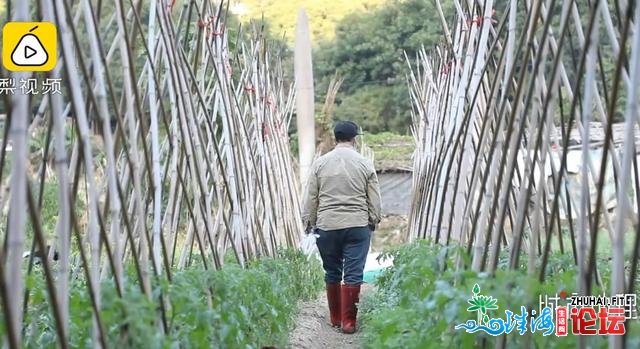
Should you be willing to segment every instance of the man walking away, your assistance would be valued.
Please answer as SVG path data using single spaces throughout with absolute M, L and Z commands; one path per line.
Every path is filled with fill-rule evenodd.
M 336 123 L 334 133 L 337 145 L 332 151 L 318 158 L 313 164 L 309 175 L 307 191 L 304 198 L 302 218 L 308 234 L 313 229 L 318 236 L 317 245 L 323 264 L 330 317 L 332 326 L 341 327 L 344 333 L 355 333 L 356 327 L 357 307 L 366 259 L 369 250 L 371 235 L 379 221 L 381 212 L 379 186 L 377 177 L 373 164 L 357 152 L 355 145 L 355 137 L 360 134 L 355 123 L 347 121 Z

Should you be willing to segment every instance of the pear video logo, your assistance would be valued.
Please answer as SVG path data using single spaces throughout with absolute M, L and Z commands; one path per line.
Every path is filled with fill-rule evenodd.
M 2 55 L 4 67 L 10 71 L 50 71 L 56 66 L 57 41 L 57 29 L 52 23 L 46 22 L 8 22 L 3 29 L 3 51 Z
M 36 35 L 32 34 L 39 26 L 35 26 L 26 34 L 21 38 L 11 55 L 11 61 L 18 66 L 41 66 L 47 63 L 48 58 L 48 54 L 44 47 Z

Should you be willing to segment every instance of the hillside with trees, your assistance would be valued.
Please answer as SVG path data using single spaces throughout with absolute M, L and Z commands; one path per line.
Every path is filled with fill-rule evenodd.
M 368 133 L 390 132 L 408 134 L 411 117 L 411 110 L 406 78 L 408 67 L 406 59 L 413 60 L 416 51 L 423 46 L 429 49 L 443 43 L 444 37 L 440 18 L 434 2 L 421 0 L 340 0 L 332 2 L 330 7 L 320 0 L 232 0 L 229 4 L 230 13 L 226 20 L 231 36 L 236 36 L 241 24 L 243 37 L 248 35 L 247 23 L 263 25 L 268 29 L 270 49 L 276 49 L 284 59 L 285 78 L 293 79 L 292 47 L 298 10 L 304 8 L 309 18 L 314 49 L 313 57 L 317 112 L 321 112 L 330 79 L 337 75 L 345 79 L 336 97 L 333 119 L 350 119 L 359 122 Z M 602 43 L 598 63 L 602 72 L 608 77 L 613 73 L 615 65 L 603 25 L 600 29 Z M 581 48 L 576 30 L 570 30 L 568 47 L 563 53 L 577 64 L 579 58 L 575 53 Z M 452 2 L 444 2 L 442 10 L 447 21 L 453 23 L 456 11 Z M 506 12 L 506 1 L 496 1 L 494 18 L 498 21 Z M 554 26 L 560 21 L 561 3 L 557 1 L 554 8 Z M 614 3 L 608 6 L 615 22 L 619 21 L 619 10 Z M 568 111 L 571 102 L 566 96 L 566 91 L 562 91 L 564 112 Z M 624 106 L 626 96 L 623 90 L 618 98 L 619 111 Z M 0 2 L 0 18 L 6 19 L 6 2 Z M 144 51 L 142 47 L 136 47 L 138 61 L 144 61 Z M 113 81 L 117 90 L 122 86 L 117 70 Z M 605 90 L 611 90 L 611 81 L 599 80 L 598 85 L 605 85 Z M 578 9 L 585 10 L 589 5 L 583 0 L 578 0 Z M 143 7 L 141 15 L 143 27 L 148 15 Z M 522 3 L 518 9 L 519 15 L 525 15 L 526 9 Z M 575 75 L 570 66 L 566 73 L 572 81 Z M 106 11 L 113 7 L 108 1 L 101 5 Z M 616 111 L 613 118 L 618 122 L 623 115 Z M 562 118 L 558 109 L 555 122 L 560 123 Z M 83 45 L 88 49 L 88 41 L 81 35 Z M 192 13 L 189 21 L 196 21 L 197 14 Z M 526 24 L 520 20 L 516 23 L 520 29 Z M 99 19 L 104 27 L 108 22 L 105 18 Z M 120 57 L 114 57 L 113 64 L 118 64 Z M 190 39 L 196 38 L 193 32 L 188 34 Z M 178 16 L 181 11 L 174 11 L 173 15 Z M 587 23 L 581 23 L 584 29 Z
M 328 3 L 323 0 L 231 0 L 230 5 L 230 11 L 244 21 L 251 19 L 259 19 L 263 17 L 269 23 L 271 33 L 276 36 L 285 37 L 288 43 L 293 44 L 298 11 L 303 7 L 309 19 L 312 40 L 316 43 L 322 40 L 334 39 L 336 24 L 350 14 L 357 13 L 366 13 L 390 1 L 380 0 L 335 0 Z
M 407 65 L 404 52 L 411 58 L 421 46 L 432 47 L 443 39 L 442 26 L 433 2 L 420 0 L 384 1 L 377 0 L 361 1 L 334 1 L 331 7 L 320 1 L 253 1 L 237 1 L 231 7 L 244 23 L 251 19 L 260 20 L 262 13 L 273 37 L 284 36 L 290 44 L 299 8 L 303 5 L 309 17 L 314 47 L 313 57 L 317 110 L 321 110 L 330 80 L 337 74 L 345 79 L 336 98 L 333 118 L 355 120 L 368 132 L 375 133 L 386 131 L 406 134 L 409 130 L 411 110 L 406 80 Z M 454 13 L 452 3 L 447 3 L 442 10 L 450 17 Z M 292 56 L 290 49 L 285 55 Z
M 421 0 L 362 1 L 336 1 L 329 7 L 318 1 L 279 1 L 254 0 L 238 2 L 246 5 L 246 13 L 242 19 L 257 18 L 263 13 L 274 38 L 284 36 L 290 44 L 298 9 L 303 5 L 307 11 L 313 32 L 314 50 L 313 58 L 317 111 L 321 110 L 330 80 L 337 74 L 345 79 L 336 97 L 333 119 L 350 119 L 360 123 L 367 132 L 376 133 L 387 131 L 405 134 L 409 132 L 411 110 L 406 79 L 407 67 L 405 51 L 409 60 L 413 60 L 416 51 L 423 46 L 428 50 L 443 42 L 444 38 L 441 22 L 434 2 Z M 614 71 L 615 63 L 605 27 L 600 26 L 601 35 L 598 64 L 603 76 L 610 76 Z M 571 27 L 564 55 L 577 64 L 580 58 L 577 54 L 582 47 L 575 29 Z M 452 2 L 442 2 L 442 10 L 447 22 L 454 23 L 456 11 Z M 507 12 L 507 1 L 495 1 L 494 21 L 500 20 Z M 556 111 L 556 124 L 562 123 L 561 112 L 567 113 L 571 103 L 563 89 L 563 109 Z M 559 25 L 562 2 L 556 2 L 552 10 L 554 25 Z M 614 3 L 609 3 L 609 10 L 615 23 L 619 22 L 620 10 Z M 625 91 L 618 96 L 617 110 L 621 110 L 626 100 Z M 579 11 L 586 11 L 590 5 L 585 0 L 577 0 Z M 607 79 L 598 81 L 599 86 L 605 85 L 605 90 L 610 90 L 612 81 Z M 526 14 L 525 4 L 518 4 L 518 19 Z M 517 20 L 517 26 L 520 33 L 526 24 L 524 20 Z M 569 65 L 567 72 L 569 79 L 573 81 L 575 74 Z M 623 115 L 616 110 L 613 121 L 619 121 Z M 283 51 L 284 55 L 292 56 L 291 49 Z M 585 31 L 588 23 L 583 20 L 581 24 Z M 328 33 L 335 28 L 334 34 Z M 493 58 L 498 59 L 498 52 Z
M 349 119 L 357 121 L 369 132 L 393 131 L 399 133 L 407 133 L 411 118 L 411 110 L 406 78 L 407 64 L 405 53 L 411 59 L 423 45 L 428 49 L 443 40 L 443 30 L 434 5 L 430 2 L 419 0 L 393 1 L 369 13 L 350 14 L 337 25 L 335 40 L 320 43 L 314 55 L 317 96 L 323 96 L 331 77 L 336 73 L 345 78 L 340 92 L 336 100 L 335 117 L 339 119 Z M 453 4 L 449 3 L 442 11 L 453 14 Z

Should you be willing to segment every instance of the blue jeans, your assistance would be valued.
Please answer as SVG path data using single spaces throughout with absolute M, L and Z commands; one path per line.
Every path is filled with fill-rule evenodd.
M 370 244 L 371 236 L 371 232 L 370 227 L 355 227 L 337 230 L 324 231 L 316 228 L 316 232 L 319 236 L 316 241 L 319 252 L 323 262 L 323 267 L 325 271 L 325 283 L 338 283 L 342 281 L 344 271 L 344 284 L 353 285 L 358 285 L 363 283 L 363 273 Z

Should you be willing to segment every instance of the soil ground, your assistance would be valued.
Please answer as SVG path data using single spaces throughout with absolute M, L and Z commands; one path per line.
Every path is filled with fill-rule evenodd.
M 332 328 L 329 322 L 328 308 L 326 294 L 324 292 L 316 299 L 300 304 L 300 312 L 296 321 L 296 326 L 290 337 L 290 349 L 355 349 L 359 347 L 358 331 L 354 334 L 344 334 L 338 329 Z M 375 286 L 368 284 L 363 284 L 361 291 L 361 299 L 363 293 L 370 291 Z
M 332 328 L 329 322 L 329 315 L 326 294 L 323 290 L 316 299 L 300 304 L 300 311 L 296 320 L 296 326 L 290 336 L 290 349 L 359 349 L 359 332 L 352 334 L 344 334 L 338 329 Z M 372 238 L 372 251 L 380 252 L 386 248 L 402 243 L 402 232 L 408 224 L 408 217 L 401 215 L 385 215 Z M 363 294 L 371 291 L 375 287 L 370 284 L 363 284 L 361 291 L 361 300 Z

